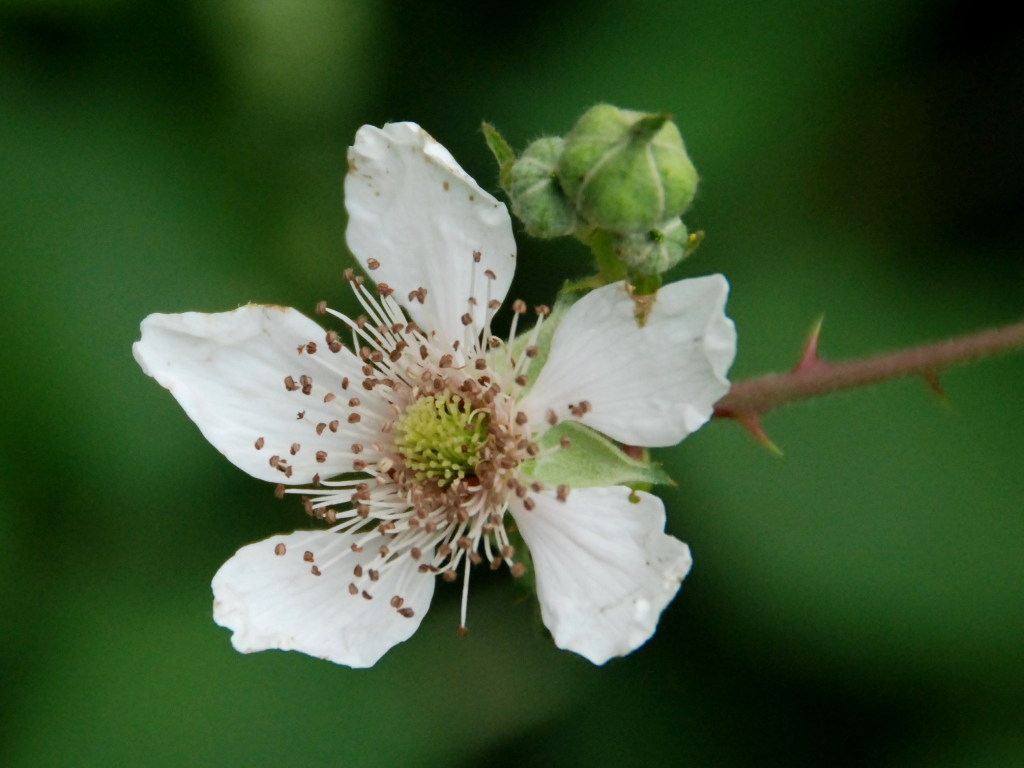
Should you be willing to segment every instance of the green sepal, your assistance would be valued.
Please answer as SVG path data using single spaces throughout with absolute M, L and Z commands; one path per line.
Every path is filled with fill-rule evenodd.
M 551 486 L 566 485 L 572 488 L 601 487 L 620 485 L 632 487 L 637 484 L 652 484 L 676 485 L 658 463 L 645 459 L 638 460 L 630 457 L 614 442 L 600 433 L 578 422 L 566 421 L 548 430 L 540 439 L 539 446 L 542 450 L 556 448 L 546 456 L 525 462 L 521 470 L 534 479 Z M 557 448 L 561 440 L 566 437 L 570 439 L 569 448 Z
M 482 130 L 488 147 L 494 156 L 499 166 L 499 183 L 502 189 L 508 194 L 511 186 L 511 168 L 516 158 L 513 150 L 496 129 L 490 123 L 482 122 Z
M 527 372 L 527 382 L 523 389 L 524 394 L 532 388 L 544 365 L 550 352 L 551 341 L 556 330 L 565 313 L 579 297 L 571 294 L 560 294 L 557 298 L 550 314 L 544 319 L 535 344 L 538 350 L 537 356 L 533 359 Z M 523 356 L 532 336 L 532 329 L 519 334 L 513 341 L 510 352 L 513 359 L 517 361 Z M 498 373 L 502 373 L 500 364 Z

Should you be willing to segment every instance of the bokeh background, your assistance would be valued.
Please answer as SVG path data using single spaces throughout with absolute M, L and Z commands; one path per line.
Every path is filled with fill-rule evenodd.
M 680 486 L 665 492 L 670 531 L 691 545 L 696 565 L 647 646 L 600 669 L 553 647 L 529 602 L 514 604 L 507 572 L 475 580 L 468 639 L 456 638 L 458 585 L 442 585 L 420 632 L 368 671 L 352 671 L 294 653 L 236 654 L 211 617 L 210 577 L 241 544 L 309 524 L 302 512 L 228 464 L 130 356 L 140 320 L 150 312 L 222 311 L 250 301 L 290 304 L 311 313 L 317 299 L 343 302 L 345 150 L 359 124 L 407 118 L 423 124 L 489 189 L 498 185 L 478 124 L 492 120 L 518 148 L 543 133 L 562 133 L 595 101 L 674 113 L 703 180 L 686 222 L 708 238 L 678 275 L 725 272 L 740 340 L 736 379 L 790 366 L 814 317 L 825 312 L 823 354 L 839 358 L 886 350 L 1021 318 L 1024 283 L 1024 33 L 993 0 L 521 2 L 512 3 L 304 0 L 0 0 L 0 747 L 2 766 L 313 765 L 362 766 L 1022 766 L 1024 754 L 1024 356 L 1010 356 L 945 375 L 948 409 L 914 380 L 779 410 L 764 425 L 787 455 L 778 461 L 733 424 L 716 422 L 660 457 Z M 533 242 L 520 233 L 520 269 L 512 292 L 532 302 L 549 301 L 562 280 L 587 274 L 587 252 L 577 242 Z

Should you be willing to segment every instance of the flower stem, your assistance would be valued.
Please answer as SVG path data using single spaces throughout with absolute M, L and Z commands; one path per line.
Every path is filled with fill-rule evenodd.
M 778 407 L 793 402 L 909 376 L 920 375 L 938 392 L 937 372 L 946 368 L 996 354 L 1024 347 L 1024 322 L 949 340 L 856 360 L 833 362 L 819 360 L 816 351 L 818 331 L 813 332 L 800 363 L 789 373 L 767 375 L 734 383 L 728 393 L 716 403 L 714 417 L 756 422 L 757 418 Z

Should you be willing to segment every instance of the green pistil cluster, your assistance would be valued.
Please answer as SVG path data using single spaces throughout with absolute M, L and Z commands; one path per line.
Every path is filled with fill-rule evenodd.
M 473 413 L 471 404 L 463 398 L 446 390 L 435 395 L 424 396 L 408 407 L 404 416 L 395 426 L 395 446 L 418 481 L 432 479 L 442 488 L 457 478 L 461 479 L 473 474 L 480 457 L 480 452 L 487 438 L 488 416 L 482 412 Z

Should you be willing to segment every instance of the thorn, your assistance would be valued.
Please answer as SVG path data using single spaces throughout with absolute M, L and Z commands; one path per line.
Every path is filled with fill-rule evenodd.
M 746 415 L 739 415 L 732 417 L 737 421 L 767 450 L 779 458 L 783 458 L 783 452 L 771 440 L 763 430 L 760 424 L 760 417 L 756 414 L 748 414 Z
M 823 364 L 818 353 L 818 344 L 824 317 L 823 313 L 817 319 L 812 326 L 803 347 L 800 360 L 794 368 L 793 372 L 799 372 L 811 369 Z
M 941 384 L 936 371 L 927 371 L 921 375 L 931 390 L 936 396 L 944 407 L 949 408 L 951 407 L 948 399 Z

